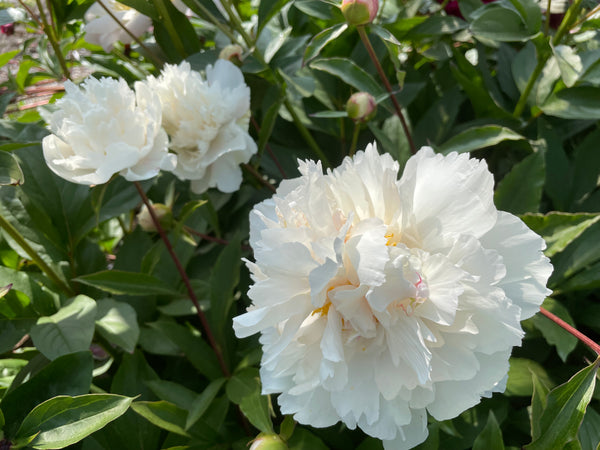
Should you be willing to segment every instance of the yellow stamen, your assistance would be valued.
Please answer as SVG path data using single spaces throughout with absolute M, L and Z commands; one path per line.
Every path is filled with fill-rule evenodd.
M 331 306 L 331 302 L 329 301 L 327 301 L 323 306 L 312 311 L 311 316 L 316 314 L 320 314 L 322 316 L 327 316 L 329 309 Z

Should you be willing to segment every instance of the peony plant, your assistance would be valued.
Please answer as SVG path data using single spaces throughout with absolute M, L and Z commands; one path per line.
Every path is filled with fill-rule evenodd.
M 598 291 L 600 285 L 599 102 L 598 52 L 600 7 L 593 1 L 498 0 L 440 1 L 203 1 L 135 0 L 84 2 L 35 0 L 0 10 L 0 26 L 14 24 L 14 34 L 0 38 L 0 263 L 0 448 L 163 449 L 414 449 L 599 450 L 600 402 L 596 387 L 600 350 Z

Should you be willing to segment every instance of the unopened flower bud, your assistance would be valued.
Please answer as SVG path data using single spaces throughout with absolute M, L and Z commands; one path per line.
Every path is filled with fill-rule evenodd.
M 359 92 L 352 95 L 349 99 L 346 105 L 346 109 L 349 118 L 358 123 L 365 123 L 374 117 L 376 113 L 377 105 L 374 97 L 370 94 L 366 92 Z
M 170 229 L 172 224 L 173 219 L 171 210 L 168 206 L 158 203 L 151 205 L 158 219 L 160 224 L 163 229 Z M 149 232 L 156 232 L 157 230 L 146 205 L 143 205 L 140 211 L 137 215 L 138 223 L 143 230 Z
M 260 433 L 257 437 L 252 443 L 250 450 L 287 450 L 288 447 L 278 434 L 272 434 Z
M 224 59 L 229 61 L 233 63 L 238 66 L 240 66 L 242 62 L 242 56 L 243 50 L 241 46 L 237 44 L 231 44 L 226 46 L 220 51 L 219 55 L 219 59 Z
M 6 35 L 9 36 L 13 35 L 15 31 L 15 28 L 14 23 L 9 23 L 0 26 L 0 31 L 1 33 Z
M 375 18 L 377 14 L 379 5 L 377 0 L 342 0 L 341 10 L 346 20 L 349 25 L 364 25 L 372 22 Z

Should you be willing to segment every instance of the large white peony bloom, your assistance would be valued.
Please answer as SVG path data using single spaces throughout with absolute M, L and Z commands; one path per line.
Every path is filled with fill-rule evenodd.
M 84 16 L 86 23 L 85 28 L 86 32 L 85 36 L 85 40 L 93 44 L 101 46 L 106 52 L 110 52 L 117 41 L 127 44 L 133 43 L 133 39 L 98 3 L 94 3 L 86 12 Z M 119 21 L 123 25 L 137 38 L 147 31 L 152 24 L 152 20 L 131 7 L 125 5 L 113 0 L 104 0 L 103 3 Z
M 160 169 L 170 170 L 176 165 L 176 156 L 168 153 L 168 138 L 161 126 L 161 110 L 159 98 L 149 90 L 147 86 L 139 82 L 135 84 L 135 93 L 124 80 L 89 78 L 79 87 L 68 81 L 65 84 L 66 95 L 56 102 L 58 109 L 47 118 L 52 133 L 44 138 L 42 142 L 45 160 L 52 171 L 69 181 L 80 184 L 99 184 L 107 182 L 115 173 L 119 173 L 130 181 L 147 179 L 157 175 Z
M 399 166 L 389 155 L 379 156 L 373 144 L 352 159 L 346 158 L 340 167 L 323 175 L 320 163 L 300 162 L 301 177 L 282 182 L 273 198 L 258 204 L 251 213 L 250 241 L 257 263 L 247 262 L 255 283 L 248 293 L 254 304 L 233 321 L 238 338 L 260 332 L 263 349 L 261 376 L 264 394 L 277 393 L 282 413 L 293 414 L 297 421 L 319 427 L 331 426 L 340 420 L 352 429 L 358 426 L 367 434 L 382 439 L 386 449 L 408 449 L 427 439 L 427 411 L 439 421 L 451 418 L 479 402 L 481 397 L 504 391 L 512 346 L 520 345 L 523 334 L 519 322 L 533 315 L 549 291 L 544 287 L 553 267 L 542 253 L 546 243 L 515 216 L 495 209 L 493 201 L 493 179 L 484 162 L 454 153 L 444 157 L 425 147 L 408 161 L 402 178 L 397 182 Z
M 248 133 L 250 96 L 250 91 L 239 68 L 229 61 L 219 60 L 213 66 L 209 65 L 206 69 L 206 80 L 197 72 L 191 70 L 189 63 L 184 61 L 177 66 L 166 64 L 159 78 L 150 77 L 146 80 L 150 89 L 158 94 L 161 100 L 163 111 L 163 125 L 171 139 L 170 147 L 178 156 L 177 166 L 173 172 L 182 180 L 191 180 L 192 192 L 201 193 L 214 186 L 223 192 L 235 192 L 242 182 L 242 174 L 239 164 L 246 163 L 257 150 L 256 145 Z

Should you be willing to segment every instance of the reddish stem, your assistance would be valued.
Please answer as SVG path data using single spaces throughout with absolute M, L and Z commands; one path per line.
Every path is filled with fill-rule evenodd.
M 586 345 L 598 355 L 600 356 L 600 345 L 595 342 L 591 339 L 573 327 L 560 318 L 544 308 L 540 306 L 540 312 L 548 318 L 557 324 L 568 332 L 574 336 Z
M 410 147 L 412 154 L 416 154 L 416 148 L 411 134 L 401 108 L 395 96 L 394 91 L 380 63 L 374 50 L 366 33 L 364 26 L 358 26 L 357 30 L 362 41 L 369 55 L 375 66 L 380 77 L 384 84 L 386 89 L 390 95 L 390 97 L 397 115 L 399 118 Z
M 153 222 L 171 257 L 174 262 L 179 273 L 186 287 L 190 299 L 194 305 L 203 328 L 210 345 L 214 351 L 222 371 L 226 377 L 230 377 L 230 372 L 226 364 L 222 353 L 215 339 L 205 315 L 201 309 L 199 303 L 191 285 L 190 281 L 165 232 L 161 225 L 159 220 L 149 200 L 139 182 L 135 181 L 134 184 L 139 194 L 147 208 L 151 216 Z

